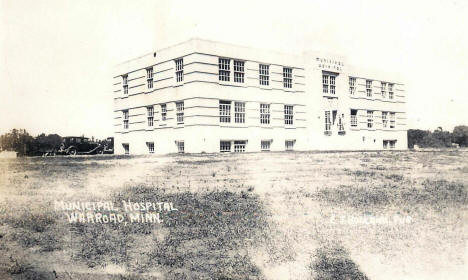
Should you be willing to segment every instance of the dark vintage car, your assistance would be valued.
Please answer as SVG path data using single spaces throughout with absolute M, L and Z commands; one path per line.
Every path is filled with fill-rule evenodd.
M 58 154 L 66 155 L 89 154 L 103 154 L 104 147 L 100 144 L 89 140 L 89 138 L 83 137 L 69 136 L 63 138 L 62 143 L 57 153 Z

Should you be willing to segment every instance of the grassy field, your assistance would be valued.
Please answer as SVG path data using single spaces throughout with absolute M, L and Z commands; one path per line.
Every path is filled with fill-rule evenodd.
M 468 153 L 467 149 L 424 152 L 254 153 L 250 154 L 147 156 L 132 157 L 114 156 L 0 159 L 0 279 L 465 279 L 467 257 Z M 109 201 L 122 208 L 122 201 L 143 202 L 172 202 L 176 211 L 160 211 L 162 223 L 69 223 L 64 211 L 55 209 L 55 201 L 85 202 Z

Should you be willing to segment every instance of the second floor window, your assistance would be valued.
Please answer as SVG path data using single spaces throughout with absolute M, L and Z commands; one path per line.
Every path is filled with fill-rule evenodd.
M 231 102 L 229 101 L 224 101 L 220 100 L 219 104 L 219 108 L 220 122 L 223 123 L 230 123 L 231 121 Z
M 396 124 L 395 126 L 395 114 L 396 113 L 392 112 L 390 114 L 390 128 L 395 128 Z
M 245 123 L 245 103 L 243 102 L 235 102 L 235 123 Z
M 148 68 L 146 69 L 147 77 L 147 87 L 148 89 L 152 89 L 153 87 L 153 68 L 151 67 L 152 68 Z
M 260 123 L 263 124 L 270 124 L 270 104 L 260 104 Z
M 176 105 L 176 111 L 177 123 L 180 124 L 184 123 L 184 102 L 177 102 Z
M 230 81 L 230 59 L 223 58 L 219 58 L 219 80 L 222 81 Z
M 381 82 L 381 90 L 382 98 L 386 98 L 387 94 L 387 83 L 383 82 Z
M 323 93 L 325 94 L 329 94 L 334 95 L 336 91 L 336 74 L 327 72 L 323 72 L 322 75 L 322 79 Z
M 128 129 L 129 127 L 129 112 L 128 110 L 124 110 L 123 113 L 123 127 L 124 129 Z
M 367 111 L 367 127 L 369 128 L 373 128 L 373 111 Z
M 330 132 L 331 130 L 331 112 L 329 111 L 325 111 L 325 132 Z
M 286 125 L 293 125 L 293 106 L 291 105 L 284 105 L 284 120 Z
M 382 126 L 383 128 L 387 128 L 388 122 L 388 112 L 382 112 Z
M 244 83 L 244 61 L 240 61 L 234 60 L 234 82 L 239 83 Z
M 351 127 L 357 127 L 357 110 L 355 110 L 351 109 L 350 118 Z
M 147 108 L 147 121 L 148 127 L 153 127 L 154 121 L 154 107 L 152 106 L 148 107 Z
M 350 77 L 349 80 L 349 91 L 350 95 L 354 95 L 355 93 L 356 78 L 352 77 Z
M 269 85 L 269 65 L 259 64 L 259 81 L 260 85 Z
M 372 81 L 370 80 L 366 80 L 366 91 L 367 97 L 372 97 Z
M 183 58 L 180 58 L 175 60 L 176 74 L 176 81 L 178 82 L 182 82 L 183 80 L 184 73 L 183 72 L 183 66 L 184 68 L 183 62 Z
M 167 115 L 167 108 L 166 104 L 161 104 L 161 119 L 162 121 L 166 121 Z
M 128 75 L 123 75 L 122 78 L 123 79 L 122 83 L 123 87 L 123 91 L 124 95 L 128 95 Z
M 389 99 L 394 99 L 394 93 L 393 89 L 394 85 L 392 84 L 388 84 L 388 89 Z
M 283 84 L 284 88 L 292 88 L 292 68 L 283 67 Z

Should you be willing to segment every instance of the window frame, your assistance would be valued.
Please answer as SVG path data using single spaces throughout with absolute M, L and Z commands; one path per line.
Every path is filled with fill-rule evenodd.
M 219 81 L 224 82 L 229 82 L 230 80 L 230 74 L 231 70 L 230 69 L 230 65 L 231 59 L 227 58 L 219 57 L 218 60 L 218 77 Z
M 176 82 L 178 83 L 183 82 L 184 78 L 184 67 L 183 56 L 182 58 L 178 58 L 174 60 L 175 64 L 175 70 Z
M 234 102 L 234 117 L 235 123 L 245 123 L 245 112 L 246 114 L 245 107 L 245 102 L 236 102 L 238 101 Z
M 167 119 L 167 105 L 166 103 L 162 103 L 161 105 L 160 103 L 161 113 L 161 121 L 166 121 Z
M 292 87 L 292 81 L 293 77 L 292 73 L 293 69 L 292 67 L 283 67 L 283 87 L 286 88 L 291 89 Z
M 245 73 L 245 61 L 241 60 L 233 60 L 234 79 L 232 80 L 236 83 L 244 83 Z
M 177 152 L 180 153 L 185 153 L 185 144 L 183 140 L 176 140 L 178 141 L 174 141 L 176 142 Z
M 390 112 L 389 114 L 389 118 L 390 122 L 389 120 L 390 125 L 389 128 L 392 129 L 396 128 L 396 113 L 394 112 Z
M 393 83 L 389 83 L 388 86 L 388 96 L 390 100 L 393 100 L 394 98 L 394 85 Z
M 367 97 L 371 97 L 372 99 L 372 80 L 367 80 L 366 78 L 366 95 Z
M 122 75 L 122 81 L 123 93 L 124 95 L 128 95 L 128 74 L 124 74 L 126 75 Z
M 373 123 L 374 125 L 374 111 L 370 110 L 367 110 L 367 127 L 368 129 L 372 129 L 374 128 Z
M 389 112 L 385 111 L 382 111 L 382 128 L 387 128 L 388 126 L 388 118 Z
M 259 84 L 262 86 L 269 86 L 269 66 L 271 65 L 265 64 L 259 64 Z
M 349 94 L 351 95 L 355 95 L 356 85 L 356 77 L 349 77 Z
M 322 93 L 325 95 L 331 95 L 335 96 L 336 94 L 336 79 L 339 74 L 337 73 L 325 71 L 322 71 Z
M 270 123 L 270 117 L 271 113 L 270 108 L 270 104 L 266 103 L 260 103 L 260 124 L 265 125 L 269 125 Z
M 350 112 L 350 123 L 351 127 L 356 127 L 358 126 L 357 117 L 358 110 L 356 109 L 351 109 Z M 352 113 L 355 112 L 355 114 Z
M 233 141 L 233 152 L 236 153 L 244 153 L 246 150 L 247 141 L 245 140 L 237 140 Z
M 285 140 L 285 151 L 294 151 L 295 140 Z
M 122 111 L 123 115 L 123 128 L 124 130 L 128 130 L 129 128 L 129 110 L 127 109 Z
M 220 141 L 220 153 L 230 153 L 231 151 L 232 145 L 231 141 L 221 140 Z
M 147 109 L 147 126 L 149 127 L 153 127 L 154 125 L 154 106 L 150 106 L 146 107 Z
M 154 72 L 153 67 L 150 67 L 146 68 L 147 87 L 147 89 L 153 89 L 153 80 Z
M 219 100 L 219 122 L 222 123 L 231 123 L 231 113 L 232 101 L 224 100 Z
M 381 82 L 381 94 L 383 99 L 386 99 L 387 97 L 387 84 L 389 84 L 385 82 Z
M 180 102 L 176 102 L 176 118 L 177 124 L 184 124 L 184 101 L 178 101 Z
M 292 105 L 286 105 L 285 103 L 284 108 L 284 124 L 287 125 L 294 125 L 294 106 Z
M 147 147 L 148 149 L 148 153 L 150 154 L 154 154 L 154 142 L 146 142 Z
M 272 140 L 261 140 L 261 151 L 264 152 L 271 151 L 271 144 Z

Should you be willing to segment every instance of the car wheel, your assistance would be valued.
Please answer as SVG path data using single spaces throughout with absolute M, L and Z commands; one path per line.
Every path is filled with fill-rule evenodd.
M 77 153 L 76 149 L 70 149 L 69 152 L 69 154 L 74 156 L 74 155 L 78 154 Z

